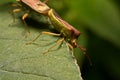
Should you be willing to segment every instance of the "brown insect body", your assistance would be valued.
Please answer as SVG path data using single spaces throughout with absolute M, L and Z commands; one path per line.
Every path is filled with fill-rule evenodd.
M 41 0 L 16 0 L 19 2 L 23 5 L 24 5 L 33 10 L 43 15 L 47 16 L 55 29 L 59 32 L 62 37 L 64 37 L 65 41 L 67 42 L 69 47 L 73 50 L 73 48 L 77 47 L 77 48 L 81 49 L 84 53 L 85 55 L 86 53 L 85 54 L 86 50 L 86 49 L 78 45 L 77 41 L 79 36 L 80 36 L 81 33 L 76 29 L 60 17 L 56 14 L 54 10 L 48 7 L 45 3 L 40 1 Z M 90 63 L 91 66 L 92 64 L 92 63 L 88 55 L 85 56 L 88 58 L 88 59 Z M 47 33 L 54 35 L 55 35 L 57 34 L 46 32 L 45 33 L 49 34 Z M 33 43 L 39 36 L 32 41 Z M 45 0 L 47 1 L 49 0 Z
M 47 10 L 48 11 L 50 8 L 47 5 L 39 0 L 20 0 L 19 2 L 21 3 L 22 5 L 25 5 L 26 7 L 28 7 L 35 11 L 39 13 L 41 13 L 45 15 Z M 27 6 L 26 5 L 27 5 Z
M 80 34 L 80 32 L 68 23 L 62 19 L 62 18 L 57 15 L 56 14 L 54 10 L 49 8 L 46 4 L 38 0 L 21 0 L 20 2 L 25 5 L 26 5 L 32 9 L 33 10 L 44 15 L 49 17 L 50 21 L 53 25 L 55 29 L 59 32 L 60 32 L 61 36 L 63 36 L 67 42 L 69 42 L 73 47 L 77 47 L 78 45 L 77 44 L 77 40 Z
M 16 0 L 24 6 L 25 4 L 25 7 L 28 7 L 36 12 L 37 12 L 48 17 L 49 17 L 50 21 L 53 25 L 55 29 L 59 32 L 60 32 L 61 36 L 63 36 L 65 40 L 69 43 L 70 43 L 71 46 L 75 48 L 76 47 L 80 48 L 82 51 L 86 51 L 87 50 L 78 45 L 77 40 L 80 35 L 80 32 L 64 20 L 56 14 L 54 10 L 48 7 L 45 3 L 40 1 L 41 0 Z
M 54 10 L 52 9 L 48 11 L 48 16 L 55 29 L 59 32 L 60 32 L 60 34 L 64 37 L 66 41 L 70 43 L 73 47 L 77 47 L 77 40 L 80 35 L 80 32 L 68 23 L 58 16 L 56 14 Z

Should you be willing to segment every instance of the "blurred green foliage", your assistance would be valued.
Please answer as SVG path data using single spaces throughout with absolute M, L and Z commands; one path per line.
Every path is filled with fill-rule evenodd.
M 118 0 L 62 0 L 61 3 L 65 2 L 64 3 L 65 5 L 60 8 L 56 8 L 61 6 L 55 6 L 53 7 L 60 10 L 57 10 L 63 18 L 73 25 L 83 33 L 79 38 L 79 43 L 86 47 L 87 49 L 87 54 L 88 52 L 92 60 L 93 64 L 92 68 L 90 67 L 87 59 L 85 57 L 85 60 L 83 62 L 83 66 L 81 67 L 83 78 L 86 80 L 120 80 L 120 62 L 119 64 L 120 58 L 119 59 L 120 55 L 120 7 L 119 5 L 120 1 Z M 81 66 L 81 57 L 78 57 L 80 54 L 79 50 L 75 50 L 77 51 L 76 57 L 77 55 L 78 61 L 78 62 L 80 65 Z M 52 0 L 51 3 L 55 5 L 58 5 L 60 2 L 57 4 L 52 3 L 52 1 L 60 1 L 58 0 Z
M 87 48 L 87 54 L 88 52 L 92 60 L 93 64 L 92 68 L 90 67 L 87 59 L 82 60 L 81 56 L 83 56 L 80 51 L 81 50 L 76 49 L 76 54 L 75 54 L 77 58 L 82 71 L 82 75 L 85 80 L 109 80 L 107 79 L 114 80 L 120 80 L 120 58 L 120 3 L 119 5 L 120 1 L 118 0 L 49 0 L 49 5 L 57 11 L 59 15 L 60 15 L 67 21 L 83 33 L 79 38 L 79 43 Z M 5 0 L 0 0 L 3 1 Z

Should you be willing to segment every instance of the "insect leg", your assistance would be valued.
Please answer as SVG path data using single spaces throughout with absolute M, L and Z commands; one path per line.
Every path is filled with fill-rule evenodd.
M 13 17 L 13 24 L 15 21 L 15 17 L 14 13 L 21 12 L 21 9 L 18 8 L 18 9 L 11 10 L 13 11 L 11 13 Z
M 90 66 L 92 66 L 92 62 L 88 54 L 86 54 L 86 49 L 84 47 L 80 46 L 77 45 L 78 48 L 81 49 L 82 53 L 83 51 L 83 55 L 84 53 L 87 58 L 89 62 Z
M 14 13 L 19 12 L 22 10 L 20 9 L 14 9 L 12 12 Z
M 49 0 L 45 0 L 45 1 L 42 2 L 46 4 L 47 4 Z
M 30 14 L 26 13 L 22 16 L 23 23 L 25 24 L 26 28 L 26 37 L 28 37 L 30 33 L 29 28 L 28 30 L 27 22 L 26 24 L 25 20 L 28 16 Z M 13 24 L 15 21 L 15 15 L 13 13 L 21 12 L 22 11 L 19 7 L 18 9 L 14 9 L 12 12 L 13 18 Z
M 74 52 L 74 49 L 72 45 L 70 43 L 66 42 L 66 43 L 68 46 L 72 51 L 72 56 L 75 60 Z
M 18 7 L 18 4 L 13 3 L 11 6 L 14 7 Z
M 64 40 L 64 38 L 60 39 L 51 47 L 46 51 L 43 53 L 45 54 L 51 50 L 52 49 L 59 44 L 61 44 Z
M 20 2 L 22 0 L 17 0 L 15 1 Z
M 25 20 L 28 16 L 30 14 L 26 13 L 22 16 L 23 23 L 25 24 L 26 30 L 26 36 L 27 38 L 30 34 L 30 32 L 27 24 Z
M 50 32 L 42 31 L 44 32 L 40 32 L 38 36 L 30 42 L 26 43 L 29 44 L 31 44 L 37 40 L 41 34 L 53 35 L 54 36 L 60 36 L 62 34 L 58 34 Z
M 22 10 L 20 8 L 22 5 L 18 3 L 19 4 L 14 3 L 10 6 L 15 7 L 17 8 L 15 9 L 13 9 L 12 12 L 13 18 L 13 22 L 15 22 L 15 15 L 13 13 L 21 12 Z M 18 2 L 20 2 L 20 0 L 15 0 Z
M 56 36 L 61 36 L 61 34 L 54 33 L 50 32 L 44 31 L 40 33 L 45 34 Z

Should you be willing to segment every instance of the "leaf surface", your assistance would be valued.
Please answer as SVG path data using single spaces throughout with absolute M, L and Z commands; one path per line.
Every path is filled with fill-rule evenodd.
M 27 38 L 25 38 L 26 32 L 25 25 L 22 21 L 20 15 L 19 16 L 15 14 L 15 21 L 13 24 L 13 17 L 10 12 L 11 12 L 11 5 L 9 4 L 2 4 L 4 5 L 0 5 L 0 28 L 1 26 L 0 33 L 1 31 L 0 36 L 0 80 L 82 80 L 81 75 L 81 74 L 79 71 L 78 65 L 75 62 L 75 61 L 72 56 L 71 52 L 65 43 L 64 41 L 62 44 L 58 44 L 48 52 L 45 54 L 46 50 L 50 49 L 50 47 L 54 46 L 59 39 L 62 39 L 59 37 L 57 37 L 49 35 L 44 35 L 42 34 L 34 43 L 30 45 L 26 45 L 26 43 L 34 39 L 39 33 L 40 32 L 45 31 L 49 31 L 49 29 L 45 24 L 41 23 L 34 24 L 35 23 L 29 20 L 28 20 L 30 32 L 30 36 Z M 34 25 L 29 25 L 32 24 L 33 23 Z

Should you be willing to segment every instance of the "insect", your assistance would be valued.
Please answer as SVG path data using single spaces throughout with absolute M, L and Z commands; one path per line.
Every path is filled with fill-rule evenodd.
M 38 0 L 16 0 L 23 5 L 28 6 L 26 7 L 30 6 L 28 7 L 35 11 L 42 14 L 43 15 L 47 16 L 54 27 L 59 33 L 60 31 L 60 36 L 63 36 L 66 41 L 71 44 L 74 48 L 77 47 L 81 48 L 83 52 L 84 50 L 85 52 L 85 49 L 79 46 L 78 47 L 77 40 L 81 33 L 76 29 L 68 23 L 62 19 L 62 18 L 58 16 L 54 10 L 48 7 L 48 6 L 44 3 L 48 1 L 42 2 Z M 25 16 L 24 17 L 25 19 Z
M 11 12 L 15 13 L 19 12 L 24 11 L 24 13 L 22 17 L 22 19 L 25 25 L 27 34 L 26 33 L 26 37 L 29 36 L 30 32 L 28 28 L 27 24 L 25 20 L 29 15 L 30 12 L 34 10 L 35 11 L 40 13 L 45 14 L 44 12 L 49 9 L 51 9 L 45 4 L 49 1 L 47 0 L 43 2 L 42 2 L 38 0 L 15 0 L 19 3 L 17 4 L 13 4 L 12 6 L 18 7 Z M 15 18 L 13 14 L 14 19 L 13 22 L 15 22 Z M 29 4 L 28 5 L 28 3 L 29 3 Z M 34 5 L 34 6 L 33 7 L 33 5 Z M 31 7 L 33 8 L 30 8 Z
M 27 12 L 22 16 L 22 20 L 26 20 L 24 19 L 28 17 L 26 16 L 28 16 L 30 11 L 33 10 L 39 13 L 45 14 L 43 13 L 47 11 L 45 10 L 51 9 L 45 4 L 49 1 L 47 0 L 43 2 L 42 2 L 38 0 L 15 0 L 19 3 L 18 6 L 24 7 L 22 8 L 26 9 Z M 17 12 L 21 11 L 21 10 L 19 7 L 18 9 L 14 9 L 13 12 Z
M 56 44 L 61 43 L 64 41 L 66 41 L 67 44 L 72 51 L 72 53 L 75 47 L 76 49 L 76 47 L 82 50 L 84 54 L 85 53 L 86 54 L 86 49 L 79 45 L 78 44 L 78 40 L 77 42 L 79 35 L 80 37 L 81 32 L 76 29 L 64 20 L 59 16 L 58 16 L 54 10 L 46 5 L 46 3 L 48 0 L 44 2 L 42 2 L 38 0 L 20 0 L 21 3 L 35 11 L 43 15 L 48 17 L 51 24 L 53 25 L 54 29 L 58 31 L 60 33 L 58 34 L 50 32 L 41 32 L 41 34 L 48 34 L 58 36 L 64 37 L 63 38 L 59 40 Z M 35 38 L 35 39 L 28 43 L 29 44 L 33 43 L 35 41 L 39 38 L 40 34 Z M 89 59 L 90 64 L 91 64 L 91 60 L 90 60 L 89 56 L 86 55 L 88 59 Z M 49 50 L 54 47 L 53 45 Z

